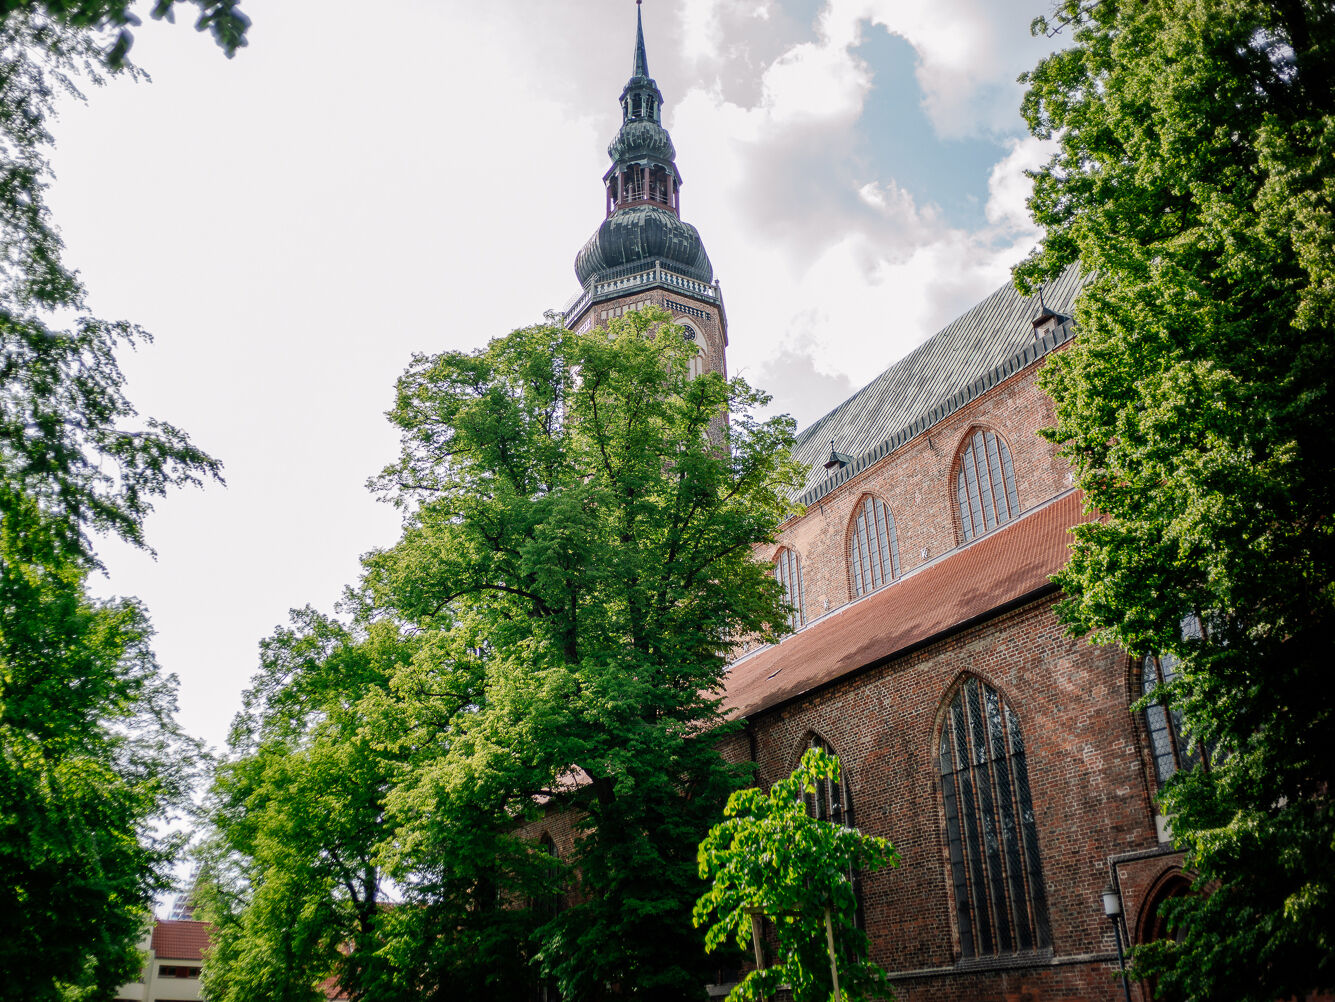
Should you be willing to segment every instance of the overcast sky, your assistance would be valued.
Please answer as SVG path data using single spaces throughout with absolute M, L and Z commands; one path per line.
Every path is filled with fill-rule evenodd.
M 253 22 L 249 46 L 230 61 L 191 27 L 188 5 L 177 24 L 144 26 L 132 52 L 152 83 L 117 82 L 67 106 L 58 125 L 51 207 L 98 315 L 139 321 L 157 340 L 123 361 L 140 412 L 177 423 L 226 465 L 227 486 L 173 493 L 148 521 L 157 560 L 104 543 L 110 574 L 97 589 L 144 598 L 157 627 L 159 661 L 180 677 L 182 724 L 218 747 L 256 665 L 257 643 L 304 603 L 330 610 L 367 549 L 395 541 L 399 516 L 367 495 L 364 480 L 395 456 L 396 439 L 382 415 L 411 353 L 471 348 L 564 305 L 577 290 L 572 258 L 602 219 L 606 147 L 619 125 L 618 95 L 631 69 L 635 5 L 628 0 L 384 0 L 244 0 Z M 644 11 L 650 71 L 660 86 L 684 181 L 683 216 L 699 227 L 725 293 L 730 370 L 775 393 L 776 405 L 806 425 L 1003 281 L 1036 240 L 1025 213 L 1025 169 L 1043 158 L 1018 117 L 1019 75 L 1053 44 L 1027 32 L 1047 0 L 647 0 Z

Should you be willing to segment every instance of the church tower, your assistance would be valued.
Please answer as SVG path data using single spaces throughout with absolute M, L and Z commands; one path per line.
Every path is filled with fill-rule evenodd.
M 656 83 L 649 75 L 640 8 L 637 1 L 637 23 L 633 71 L 620 96 L 622 124 L 607 151 L 613 164 L 604 175 L 606 218 L 575 258 L 575 271 L 583 290 L 563 313 L 567 328 L 580 331 L 592 329 L 627 311 L 656 306 L 666 308 L 700 349 L 699 370 L 726 373 L 726 320 L 720 288 L 697 229 L 680 218 L 682 179 L 671 137 L 661 123 L 663 99 Z

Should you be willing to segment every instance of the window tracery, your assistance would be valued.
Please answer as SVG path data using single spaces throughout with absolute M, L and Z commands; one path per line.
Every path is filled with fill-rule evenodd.
M 880 498 L 874 495 L 866 495 L 856 510 L 849 542 L 849 561 L 854 597 L 869 593 L 887 584 L 899 575 L 899 569 L 895 523 L 888 508 Z
M 783 587 L 786 599 L 792 608 L 789 614 L 788 621 L 790 628 L 795 630 L 802 626 L 805 620 L 802 577 L 800 559 L 794 550 L 785 547 L 780 550 L 775 559 L 775 576 Z
M 1184 729 L 1181 710 L 1172 706 L 1165 689 L 1178 675 L 1178 658 L 1170 653 L 1147 655 L 1141 663 L 1141 691 L 1143 697 L 1150 697 L 1157 692 L 1157 697 L 1147 702 L 1144 712 L 1157 779 L 1161 783 L 1165 782 L 1179 770 L 1200 764 L 1202 760 L 1199 750 L 1190 741 Z M 1183 638 L 1201 637 L 1200 621 L 1194 616 L 1188 616 L 1182 621 L 1181 630 Z
M 849 827 L 853 827 L 853 813 L 844 770 L 841 763 L 840 780 L 836 782 L 827 779 L 817 784 L 816 792 L 804 794 L 803 800 L 808 814 L 818 820 L 827 821 Z M 837 757 L 837 753 L 825 739 L 814 733 L 808 736 L 806 748 L 820 748 L 829 755 Z
M 955 471 L 957 504 L 964 541 L 968 541 L 1013 519 L 1020 513 L 1011 454 L 1004 440 L 990 430 L 975 429 L 962 452 Z
M 939 760 L 946 820 L 950 878 L 963 957 L 1040 949 L 1051 945 L 1048 914 L 1024 744 L 1018 719 L 994 688 L 971 676 L 957 689 L 946 713 L 940 736 Z

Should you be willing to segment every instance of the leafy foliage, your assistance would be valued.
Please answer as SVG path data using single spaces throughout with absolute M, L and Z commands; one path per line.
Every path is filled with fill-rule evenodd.
M 138 429 L 130 425 L 137 413 L 125 395 L 115 351 L 150 338 L 132 323 L 100 320 L 87 314 L 83 287 L 61 260 L 62 245 L 43 200 L 50 173 L 45 154 L 52 140 L 48 127 L 57 94 L 76 91 L 76 75 L 85 74 L 97 82 L 97 45 L 89 35 L 15 14 L 0 24 L 0 489 L 7 497 L 33 499 L 59 537 L 60 553 L 96 565 L 89 532 L 109 532 L 143 547 L 142 524 L 154 501 L 170 486 L 218 476 L 221 467 L 172 425 L 151 420 Z M 74 316 L 68 328 L 53 326 L 52 316 Z
M 1262 1000 L 1335 987 L 1335 816 L 1331 802 L 1335 740 L 1329 672 L 1335 607 L 1331 384 L 1335 338 L 1335 7 L 1326 2 L 1242 0 L 1131 3 L 1103 0 L 1095 5 L 1064 4 L 1056 18 L 1075 42 L 1029 73 L 1024 110 L 1034 135 L 1058 140 L 1058 152 L 1036 176 L 1031 209 L 1047 232 L 1039 253 L 1017 271 L 1030 284 L 1077 259 L 1092 277 L 1076 309 L 1081 338 L 1047 367 L 1042 383 L 1056 399 L 1057 425 L 1050 433 L 1074 466 L 1089 506 L 1105 517 L 1077 528 L 1073 559 L 1058 579 L 1069 596 L 1061 611 L 1073 628 L 1138 653 L 1160 651 L 1178 656 L 1182 670 L 1170 693 L 1210 766 L 1180 774 L 1161 792 L 1161 804 L 1205 891 L 1169 905 L 1176 938 L 1137 951 L 1137 970 L 1158 978 L 1156 997 Z M 1180 628 L 1189 615 L 1206 624 L 1200 635 Z
M 190 779 L 201 752 L 173 723 L 175 679 L 161 676 L 148 645 L 151 632 L 145 612 L 132 600 L 94 602 L 86 595 L 86 575 L 98 566 L 92 536 L 106 532 L 144 548 L 143 520 L 168 487 L 218 476 L 219 465 L 170 424 L 149 420 L 137 427 L 116 360 L 115 349 L 147 338 L 135 325 L 90 317 L 78 276 L 61 261 L 62 246 L 44 201 L 55 99 L 106 68 L 127 73 L 106 33 L 88 28 L 130 17 L 123 6 L 71 4 L 3 4 L 0 25 L 0 875 L 0 1000 L 105 997 L 137 974 L 141 960 L 136 948 L 155 893 L 168 887 L 179 841 L 154 835 L 160 822 L 188 802 Z
M 325 997 L 319 986 L 332 972 L 343 985 L 358 988 L 375 982 L 383 899 L 381 868 L 375 856 L 385 834 L 385 796 L 398 764 L 364 730 L 359 702 L 412 656 L 414 642 L 385 622 L 358 635 L 335 620 L 306 609 L 293 614 L 293 628 L 278 631 L 262 645 L 263 664 L 228 741 L 234 755 L 217 770 L 211 807 L 214 825 L 227 833 L 208 847 L 204 906 L 218 929 L 203 979 L 210 998 L 231 1002 L 248 999 L 313 1000 Z
M 330 944 L 354 945 L 339 975 L 353 996 L 456 998 L 460 992 L 514 999 L 531 993 L 539 976 L 571 999 L 684 997 L 704 984 L 704 960 L 690 925 L 697 843 L 741 777 L 716 751 L 724 731 L 716 697 L 734 636 L 769 636 L 785 622 L 781 588 L 751 554 L 783 518 L 797 473 L 787 454 L 791 420 L 756 421 L 750 412 L 766 399 L 739 380 L 688 376 L 694 351 L 663 312 L 643 311 L 586 336 L 549 324 L 518 330 L 477 352 L 417 357 L 400 381 L 391 419 L 402 432 L 402 455 L 372 485 L 406 512 L 403 538 L 392 548 L 366 556 L 364 579 L 346 603 L 354 631 L 330 647 L 319 638 L 334 627 L 308 616 L 299 633 L 270 641 L 253 711 L 239 722 L 231 761 L 219 778 L 215 842 L 235 864 L 217 868 L 220 894 L 236 894 L 237 959 L 296 928 L 313 928 L 352 898 L 332 880 L 296 879 L 310 889 L 307 925 L 257 911 L 265 882 L 287 880 L 308 861 L 329 859 L 327 829 L 351 810 L 334 779 L 304 778 L 326 736 L 335 748 L 364 741 L 380 772 L 375 820 L 353 825 L 359 848 L 401 892 L 402 901 L 383 911 L 375 936 L 355 946 L 347 923 L 331 919 L 307 940 L 321 945 L 327 965 L 301 968 L 302 987 L 331 965 Z M 246 833 L 268 805 L 291 796 L 290 811 L 319 796 L 319 821 L 262 846 Z M 574 856 L 555 862 L 534 848 L 547 810 L 570 810 L 580 820 Z M 369 675 L 354 674 L 337 651 L 360 649 L 379 630 L 393 631 L 404 652 Z M 321 701 L 287 724 L 285 706 L 316 677 Z M 351 962 L 372 951 L 384 962 L 378 989 Z M 245 969 L 214 975 L 240 985 Z M 291 653 L 313 645 L 319 654 L 294 660 Z
M 46 1000 L 74 996 L 106 997 L 138 975 L 142 960 L 136 948 L 155 893 L 167 888 L 181 840 L 153 835 L 153 823 L 187 802 L 200 749 L 173 724 L 175 679 L 161 677 L 148 644 L 151 633 L 144 611 L 132 600 L 95 603 L 85 596 L 86 567 L 60 553 L 60 531 L 32 500 L 0 493 L 0 881 L 0 999 Z
M 698 848 L 699 876 L 712 883 L 694 906 L 694 924 L 706 925 L 706 946 L 713 951 L 731 940 L 742 950 L 753 948 L 752 914 L 757 911 L 773 923 L 776 962 L 762 970 L 752 970 L 730 993 L 729 1000 L 758 1000 L 770 997 L 788 985 L 796 1002 L 826 1002 L 833 990 L 824 915 L 830 908 L 841 992 L 849 1000 L 892 997 L 883 969 L 867 960 L 868 938 L 856 921 L 858 906 L 851 877 L 852 870 L 871 870 L 898 863 L 898 853 L 887 840 L 809 815 L 804 795 L 815 794 L 820 783 L 840 781 L 839 759 L 818 746 L 807 750 L 794 772 L 765 791 L 753 788 L 733 792 L 724 811 L 725 820 L 712 828 Z
M 142 23 L 129 0 L 0 0 L 0 18 L 9 21 L 34 15 L 75 31 L 82 37 L 95 36 L 99 41 L 97 58 L 111 69 L 123 68 L 133 41 L 132 29 Z M 251 21 L 239 8 L 239 0 L 190 0 L 200 11 L 195 23 L 196 30 L 209 32 L 229 58 L 237 49 L 247 44 L 245 36 Z M 178 0 L 154 0 L 149 12 L 153 18 L 173 20 Z
M 643 997 L 677 997 L 701 984 L 702 960 L 690 931 L 695 845 L 737 779 L 713 747 L 721 726 L 716 696 L 733 638 L 781 623 L 779 586 L 751 556 L 751 546 L 768 538 L 788 505 L 784 493 L 796 475 L 786 450 L 792 431 L 787 419 L 757 424 L 749 412 L 764 399 L 740 381 L 687 374 L 691 347 L 661 312 L 639 312 L 589 336 L 548 325 L 516 332 L 479 354 L 419 359 L 403 378 L 393 419 L 404 432 L 404 456 L 376 484 L 398 502 L 418 502 L 400 545 L 368 562 L 370 591 L 399 609 L 431 617 L 446 605 L 470 634 L 486 638 L 482 702 L 456 717 L 447 759 L 467 784 L 501 784 L 507 812 L 527 811 L 533 797 L 579 780 L 567 799 L 579 808 L 585 826 L 574 863 L 581 876 L 577 901 L 559 917 L 543 966 L 572 998 L 596 997 L 617 983 Z M 412 794 L 426 820 L 440 815 L 429 806 L 450 789 L 430 770 Z

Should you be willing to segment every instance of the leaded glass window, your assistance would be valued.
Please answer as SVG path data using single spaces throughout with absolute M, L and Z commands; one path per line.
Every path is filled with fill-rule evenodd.
M 1163 696 L 1145 706 L 1145 716 L 1157 778 L 1162 784 L 1180 769 L 1196 763 L 1199 759 L 1189 745 L 1183 729 L 1181 711 L 1170 706 Z M 1161 686 L 1171 682 L 1176 675 L 1176 658 L 1168 654 L 1161 656 L 1151 655 L 1144 658 L 1142 676 L 1142 692 L 1147 696 Z
M 952 890 L 963 957 L 1039 949 L 1050 945 L 1049 921 L 1025 751 L 1018 719 L 993 687 L 971 676 L 960 687 L 949 706 L 940 739 L 940 761 Z
M 784 588 L 785 598 L 792 607 L 788 620 L 791 629 L 795 630 L 804 624 L 804 611 L 801 567 L 799 557 L 792 549 L 782 548 L 775 559 L 775 575 Z
M 1177 675 L 1178 659 L 1170 653 L 1145 656 L 1142 665 L 1142 692 L 1146 697 L 1160 689 L 1160 696 L 1146 705 L 1145 714 L 1157 779 L 1162 784 L 1180 769 L 1198 765 L 1201 761 L 1198 750 L 1191 745 L 1184 730 L 1181 710 L 1170 706 L 1166 695 L 1159 687 L 1169 685 Z M 1183 620 L 1181 628 L 1183 637 L 1199 637 L 1201 633 L 1199 621 L 1194 615 Z
M 966 542 L 1011 520 L 1020 513 L 1011 456 L 1004 440 L 991 431 L 979 429 L 974 432 L 961 455 L 956 474 L 957 501 L 963 535 Z
M 846 770 L 841 761 L 840 778 L 838 782 L 827 780 L 818 781 L 815 793 L 804 793 L 803 801 L 807 811 L 814 818 L 852 828 L 854 824 L 853 808 L 849 791 L 845 778 Z M 846 874 L 852 887 L 857 906 L 855 921 L 859 928 L 865 928 L 861 881 L 859 872 L 850 867 Z M 837 757 L 837 754 L 830 744 L 818 735 L 812 733 L 807 740 L 807 748 L 821 748 L 829 755 Z
M 841 779 L 837 782 L 824 780 L 817 784 L 816 793 L 806 793 L 803 798 L 808 812 L 814 818 L 839 824 L 848 827 L 853 827 L 852 809 L 847 787 L 842 775 L 843 769 L 841 763 Z M 807 748 L 821 748 L 829 755 L 837 757 L 837 753 L 824 739 L 817 735 L 811 735 L 807 742 Z
M 868 495 L 862 501 L 855 513 L 850 543 L 849 557 L 855 598 L 884 586 L 899 575 L 899 571 L 895 525 L 888 508 L 879 497 Z

